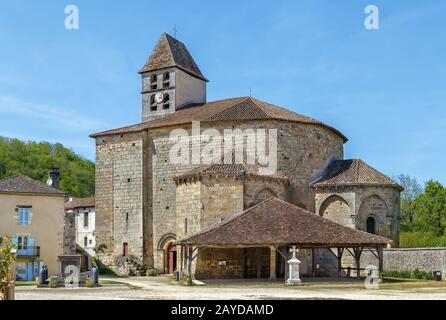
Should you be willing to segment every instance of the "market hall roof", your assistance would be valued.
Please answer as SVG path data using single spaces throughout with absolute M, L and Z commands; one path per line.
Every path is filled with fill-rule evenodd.
M 391 240 L 344 226 L 276 198 L 272 197 L 257 205 L 233 216 L 229 219 L 208 227 L 199 232 L 178 241 L 178 245 L 207 246 L 241 247 L 275 245 L 295 245 L 301 248 L 323 247 L 327 248 L 370 247 L 385 246 L 393 241 Z
M 145 122 L 121 128 L 96 133 L 91 135 L 92 138 L 111 135 L 138 132 L 148 129 L 188 124 L 194 121 L 207 122 L 253 120 L 280 120 L 315 125 L 327 128 L 342 138 L 346 142 L 349 140 L 338 130 L 310 117 L 304 116 L 281 107 L 250 97 L 233 98 L 178 108 L 175 112 L 163 118 Z
M 0 193 L 14 193 L 35 194 L 56 195 L 64 197 L 65 193 L 55 188 L 46 185 L 42 183 L 27 176 L 20 174 L 19 174 L 0 180 Z
M 208 80 L 204 77 L 195 61 L 185 45 L 181 42 L 166 33 L 163 33 L 146 63 L 139 72 L 141 74 L 149 72 L 172 67 L 176 67 L 194 76 L 207 82 Z
M 330 163 L 316 180 L 311 183 L 311 187 L 331 187 L 354 186 L 387 186 L 396 188 L 402 191 L 403 188 L 388 177 L 378 171 L 367 164 L 363 161 L 358 159 L 352 159 L 350 160 L 334 160 Z

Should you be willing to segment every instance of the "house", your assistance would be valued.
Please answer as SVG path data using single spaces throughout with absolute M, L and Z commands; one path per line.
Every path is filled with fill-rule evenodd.
M 67 214 L 74 214 L 75 226 L 75 233 L 76 231 L 75 240 L 76 244 L 84 250 L 91 256 L 94 256 L 95 254 L 94 250 L 96 245 L 95 236 L 95 197 L 89 197 L 87 198 L 70 198 L 65 204 L 65 210 Z
M 17 245 L 16 279 L 22 281 L 32 281 L 38 276 L 40 268 L 44 263 L 47 267 L 50 275 L 60 274 L 58 256 L 64 253 L 64 208 L 65 194 L 57 188 L 59 179 L 58 170 L 50 170 L 49 186 L 20 174 L 0 180 L 0 234 L 11 236 L 15 245 Z

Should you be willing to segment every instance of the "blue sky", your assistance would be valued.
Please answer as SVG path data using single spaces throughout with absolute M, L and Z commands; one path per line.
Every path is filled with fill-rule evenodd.
M 345 146 L 345 158 L 361 158 L 387 175 L 407 173 L 423 181 L 433 178 L 446 183 L 445 161 L 446 157 L 446 21 L 446 1 L 378 1 L 342 0 L 274 1 L 110 1 L 102 0 L 68 1 L 0 1 L 0 7 L 0 135 L 27 140 L 60 142 L 87 158 L 94 160 L 94 142 L 87 134 L 139 122 L 141 105 L 139 68 L 143 65 L 160 35 L 164 31 L 171 33 L 174 25 L 179 29 L 178 38 L 186 44 L 206 77 L 211 81 L 208 85 L 208 100 L 249 95 L 250 87 L 253 96 L 315 118 L 335 127 L 351 139 Z M 380 8 L 380 30 L 364 29 L 364 8 L 371 3 Z M 65 30 L 65 5 L 76 4 L 80 12 L 80 30 Z

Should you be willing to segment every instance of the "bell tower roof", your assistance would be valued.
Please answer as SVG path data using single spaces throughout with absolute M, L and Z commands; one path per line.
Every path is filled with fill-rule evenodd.
M 139 72 L 141 74 L 149 72 L 172 67 L 176 67 L 193 76 L 207 82 L 208 81 L 203 75 L 185 45 L 181 42 L 166 33 L 163 33 L 146 63 Z

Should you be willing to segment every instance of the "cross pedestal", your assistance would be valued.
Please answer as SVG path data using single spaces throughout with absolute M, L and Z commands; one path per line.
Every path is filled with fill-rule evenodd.
M 287 285 L 300 285 L 303 283 L 302 282 L 300 278 L 300 273 L 299 268 L 301 261 L 297 259 L 296 254 L 299 250 L 294 245 L 290 251 L 292 253 L 292 257 L 291 259 L 287 261 L 289 270 L 288 274 L 288 278 L 286 282 Z

